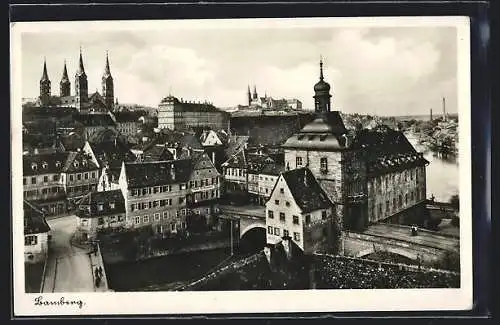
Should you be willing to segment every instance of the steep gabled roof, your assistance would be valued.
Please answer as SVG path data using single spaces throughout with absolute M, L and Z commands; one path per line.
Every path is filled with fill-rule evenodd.
M 33 155 L 23 155 L 23 175 L 28 176 L 46 174 L 51 174 L 63 172 L 62 171 L 69 154 L 66 152 L 62 152 L 58 153 L 54 153 Z
M 24 223 L 24 235 L 36 234 L 41 233 L 49 232 L 50 228 L 45 219 L 44 213 L 41 210 L 41 209 L 34 204 L 26 200 L 23 201 Z
M 266 164 L 270 164 L 274 163 L 274 160 L 269 156 L 264 154 L 250 153 L 245 152 L 246 154 L 248 170 L 252 173 L 260 173 L 265 166 Z
M 62 172 L 69 173 L 79 172 L 83 172 L 95 170 L 99 168 L 94 162 L 90 156 L 83 152 L 69 152 L 66 160 L 63 167 Z
M 91 192 L 87 194 L 79 201 L 79 205 L 76 214 L 80 217 L 86 217 L 88 218 L 125 213 L 125 201 L 123 196 L 121 190 L 110 190 L 112 191 L 96 192 Z M 98 209 L 100 205 L 103 209 Z
M 166 161 L 173 160 L 174 156 L 173 155 L 168 149 L 165 145 L 157 145 L 150 147 L 144 151 L 143 156 L 143 160 L 146 162 L 162 161 Z
M 197 150 L 203 150 L 203 147 L 198 139 L 194 133 L 186 132 L 181 132 L 164 129 L 156 136 L 158 137 L 154 140 L 156 144 L 167 144 L 170 148 L 176 145 L 182 147 L 191 148 Z
M 304 167 L 287 171 L 281 174 L 290 190 L 295 202 L 303 212 L 301 213 L 307 213 L 321 209 L 324 209 L 332 206 L 333 204 L 328 197 L 328 196 L 321 187 L 312 173 L 308 168 Z M 276 185 L 274 190 L 276 189 Z
M 125 163 L 125 169 L 129 188 L 137 188 L 171 184 L 188 182 L 191 172 L 191 159 L 184 159 L 182 160 L 176 160 L 164 162 L 152 162 L 130 163 Z M 174 178 L 172 178 L 172 169 L 174 172 Z
M 236 168 L 246 168 L 248 167 L 246 153 L 246 149 L 240 149 L 240 150 L 231 156 L 227 161 L 223 163 L 223 166 L 227 167 Z
M 276 164 L 277 163 L 266 163 L 260 172 L 260 174 L 266 175 L 279 176 L 280 174 L 281 173 L 285 171 L 285 166 Z
M 75 117 L 75 121 L 81 124 L 86 127 L 94 127 L 99 126 L 108 127 L 112 127 L 116 126 L 116 125 L 112 118 L 107 114 L 80 114 Z
M 135 157 L 129 149 L 127 144 L 125 144 L 120 141 L 104 141 L 100 142 L 89 142 L 92 151 L 101 165 L 105 163 L 112 167 L 121 167 L 121 163 L 124 161 L 128 162 L 135 161 Z

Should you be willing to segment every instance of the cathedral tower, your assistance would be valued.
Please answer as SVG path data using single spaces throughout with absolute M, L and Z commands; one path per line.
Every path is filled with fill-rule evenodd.
M 331 107 L 331 103 L 330 86 L 327 82 L 324 81 L 323 70 L 323 61 L 324 60 L 320 59 L 320 80 L 314 85 L 314 89 L 315 95 L 314 94 L 315 108 L 315 113 L 321 113 L 330 112 Z
M 43 73 L 42 76 L 40 80 L 40 101 L 41 105 L 48 105 L 50 101 L 51 91 L 51 82 L 48 76 L 46 65 L 46 61 L 44 57 Z
M 85 108 L 88 102 L 88 83 L 87 76 L 85 72 L 84 67 L 82 56 L 81 48 L 80 47 L 79 65 L 75 77 L 75 92 L 76 106 L 78 110 Z
M 104 72 L 102 78 L 102 95 L 104 99 L 106 106 L 109 110 L 112 110 L 114 101 L 114 88 L 113 79 L 110 70 L 108 55 L 107 51 L 106 54 L 106 60 Z
M 65 97 L 70 96 L 71 91 L 70 90 L 71 85 L 68 76 L 66 64 L 66 61 L 64 61 L 64 65 L 62 77 L 60 83 L 60 97 Z
M 253 95 L 253 99 L 256 100 L 258 99 L 257 90 L 256 91 L 256 87 L 254 84 Z
M 250 87 L 248 84 L 247 92 L 248 106 L 250 106 L 252 101 L 252 97 L 250 89 Z

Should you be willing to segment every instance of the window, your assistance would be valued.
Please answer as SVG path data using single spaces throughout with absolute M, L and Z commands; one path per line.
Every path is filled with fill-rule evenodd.
M 180 184 L 179 187 L 179 189 L 182 190 L 186 189 L 186 184 L 182 183 L 184 184 Z
M 147 215 L 143 216 L 143 221 L 144 223 L 148 223 L 149 221 L 149 217 L 150 216 Z
M 154 215 L 154 219 L 155 221 L 159 221 L 160 219 L 160 213 L 155 213 Z
M 70 173 L 69 178 L 71 182 L 74 181 L 74 176 L 75 175 L 71 174 Z
M 103 225 L 104 224 L 104 220 L 101 216 L 99 219 L 98 217 L 98 225 Z
M 118 218 L 118 222 L 120 222 L 124 221 L 124 216 L 123 215 L 119 215 Z
M 410 200 L 413 201 L 414 199 L 414 193 L 412 190 L 410 193 Z
M 111 202 L 109 203 L 110 209 L 115 209 L 115 202 Z
M 322 220 L 326 220 L 327 218 L 327 211 L 325 210 L 326 211 L 322 211 Z
M 311 220 L 311 216 L 309 214 L 305 216 L 305 221 L 306 225 L 310 224 Z
M 299 217 L 295 215 L 293 217 L 293 224 L 294 224 L 298 225 L 299 223 Z
M 84 174 L 84 179 L 87 180 L 88 180 L 89 176 L 89 173 L 87 172 L 85 173 Z
M 281 212 L 280 211 L 279 216 L 280 221 L 285 221 L 285 213 Z
M 327 159 L 326 157 L 322 157 L 321 159 L 320 157 L 320 171 L 324 173 L 328 171 L 328 166 Z
M 283 231 L 283 235 L 284 237 L 288 237 L 289 235 L 289 231 L 285 229 Z
M 185 199 L 184 197 L 179 197 L 179 204 L 183 204 Z
M 393 209 L 396 209 L 396 198 L 393 198 L 393 203 L 392 201 L 393 207 Z
M 175 231 L 176 229 L 176 224 L 171 224 L 171 231 Z
M 25 246 L 32 246 L 37 244 L 37 236 L 35 235 L 27 235 L 29 236 L 25 236 Z
M 140 217 L 136 216 L 138 217 L 135 217 L 135 224 L 140 224 Z
M 300 241 L 300 233 L 296 232 L 294 232 L 294 236 L 293 237 L 294 241 Z
M 58 181 L 59 179 L 59 175 L 53 175 L 53 181 Z
M 46 183 L 48 182 L 48 176 L 44 176 L 43 178 L 43 182 Z
M 278 205 L 279 205 L 279 200 L 275 200 L 275 204 Z
M 79 173 L 78 175 L 77 173 L 77 180 L 80 181 L 81 180 L 81 176 L 83 176 Z
M 274 230 L 274 235 L 275 235 L 279 236 L 280 234 L 280 229 L 277 227 L 275 227 Z
M 284 188 L 280 188 L 280 193 L 283 194 L 284 194 Z
M 97 207 L 98 209 L 98 211 L 103 211 L 103 203 L 99 203 Z
M 386 202 L 386 212 L 389 212 L 390 210 L 390 204 L 388 199 Z
M 273 232 L 273 227 L 272 226 L 268 226 L 268 234 L 271 234 L 272 236 Z
M 379 212 L 379 216 L 382 216 L 383 211 L 382 213 L 382 211 L 383 207 L 382 209 L 382 205 L 380 202 L 378 206 L 379 211 L 377 212 Z
M 273 219 L 274 218 L 274 214 L 273 211 L 268 211 L 268 218 Z
M 168 211 L 164 211 L 163 214 L 163 219 L 167 219 L 169 215 L 169 212 Z
M 286 207 L 290 207 L 290 204 L 287 200 L 285 203 Z
M 31 180 L 31 184 L 36 184 L 36 177 L 32 177 Z
M 136 207 L 136 204 L 131 204 L 130 207 L 131 212 L 135 211 Z
M 296 166 L 298 167 L 302 166 L 302 157 L 296 157 Z
M 408 194 L 405 194 L 405 205 L 408 205 Z
M 95 172 L 91 172 L 91 178 L 94 179 L 96 178 L 96 173 Z

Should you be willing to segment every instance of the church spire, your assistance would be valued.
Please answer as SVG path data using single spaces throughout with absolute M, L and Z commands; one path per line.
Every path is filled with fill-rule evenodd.
M 49 81 L 49 79 L 47 71 L 46 63 L 46 59 L 44 56 L 44 60 L 43 71 L 41 81 Z
M 62 77 L 60 83 L 60 96 L 63 97 L 70 96 L 70 81 L 68 77 L 66 62 L 66 60 L 64 60 L 64 64 Z
M 324 80 L 323 71 L 323 63 L 322 56 L 320 56 L 320 80 L 322 81 Z
M 109 62 L 108 51 L 106 51 L 106 60 L 104 73 L 103 77 L 107 77 L 111 76 L 110 67 Z
M 106 51 L 105 69 L 102 78 L 102 95 L 104 99 L 106 106 L 109 110 L 112 110 L 114 106 L 114 85 L 110 70 L 109 58 L 108 51 Z
M 64 60 L 64 64 L 63 71 L 62 80 L 69 80 L 68 74 L 67 71 L 66 60 Z
M 77 71 L 77 75 L 81 75 L 85 74 L 84 66 L 83 62 L 82 53 L 82 49 L 80 45 L 79 63 L 79 66 Z

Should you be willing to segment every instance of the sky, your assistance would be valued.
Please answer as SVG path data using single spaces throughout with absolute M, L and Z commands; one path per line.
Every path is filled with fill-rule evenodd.
M 442 97 L 446 97 L 446 108 L 449 113 L 457 113 L 457 31 L 455 27 L 312 27 L 282 28 L 267 26 L 263 28 L 182 28 L 110 30 L 103 29 L 95 30 L 68 28 L 62 32 L 48 31 L 24 32 L 21 37 L 22 97 L 38 97 L 44 57 L 47 62 L 48 75 L 52 82 L 52 94 L 58 95 L 64 60 L 66 61 L 74 95 L 74 79 L 81 45 L 90 94 L 101 89 L 101 78 L 105 63 L 105 52 L 109 52 L 110 65 L 115 87 L 115 95 L 120 103 L 134 103 L 156 107 L 162 98 L 170 94 L 186 100 L 212 102 L 220 108 L 246 104 L 247 85 L 256 86 L 259 96 L 266 94 L 274 98 L 298 98 L 305 108 L 313 109 L 313 87 L 319 77 L 319 58 L 323 56 L 325 80 L 332 86 L 332 108 L 347 113 L 382 115 L 415 115 L 428 114 L 431 107 L 436 114 L 442 112 Z

